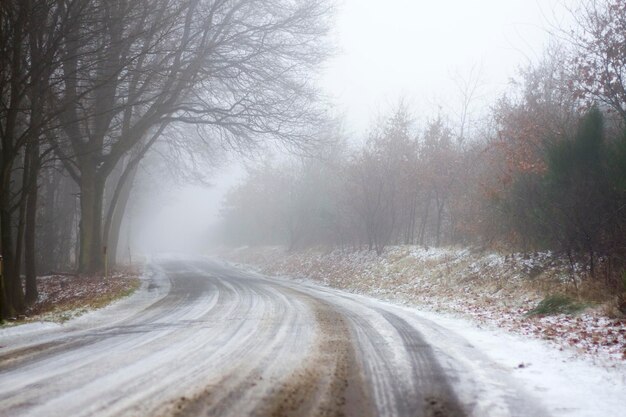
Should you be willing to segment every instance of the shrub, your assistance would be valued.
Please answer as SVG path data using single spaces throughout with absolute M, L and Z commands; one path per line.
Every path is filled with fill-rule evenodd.
M 583 304 L 578 303 L 566 296 L 557 294 L 555 295 L 550 295 L 541 300 L 535 308 L 526 313 L 527 317 L 542 315 L 542 316 L 560 314 L 574 314 L 587 307 Z

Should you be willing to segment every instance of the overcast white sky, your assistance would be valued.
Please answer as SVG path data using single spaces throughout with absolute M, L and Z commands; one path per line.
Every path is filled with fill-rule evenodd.
M 498 91 L 502 91 L 519 66 L 524 65 L 540 56 L 549 39 L 548 28 L 567 15 L 563 7 L 570 7 L 576 0 L 340 0 L 340 5 L 336 23 L 335 35 L 340 54 L 329 62 L 323 78 L 322 88 L 333 98 L 339 112 L 346 115 L 348 129 L 358 133 L 363 132 L 372 118 L 404 97 L 418 114 L 435 113 L 438 105 L 449 105 L 458 90 L 453 81 L 458 76 L 467 79 L 472 69 L 479 70 L 484 83 L 482 93 L 492 99 Z
M 540 56 L 549 38 L 548 27 L 566 14 L 561 6 L 574 4 L 575 0 L 341 0 L 334 33 L 339 52 L 326 66 L 322 79 L 322 90 L 333 99 L 337 112 L 345 116 L 347 130 L 358 138 L 364 135 L 371 120 L 403 98 L 410 104 L 419 122 L 436 114 L 439 104 L 453 117 L 455 109 L 454 98 L 458 91 L 454 81 L 455 77 L 467 78 L 472 70 L 480 68 L 483 82 L 482 94 L 486 104 L 504 89 L 518 67 L 526 65 Z M 212 182 L 216 186 L 210 189 L 191 186 L 169 195 L 170 203 L 145 222 L 150 233 L 144 236 L 145 247 L 156 249 L 190 249 L 190 244 L 201 242 L 217 217 L 224 194 L 242 175 L 241 169 L 226 167 Z

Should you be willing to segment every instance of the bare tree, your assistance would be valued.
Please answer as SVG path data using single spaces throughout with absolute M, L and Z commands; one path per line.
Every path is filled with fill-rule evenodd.
M 233 146 L 256 141 L 269 135 L 295 144 L 311 139 L 306 129 L 317 113 L 312 106 L 315 93 L 309 85 L 308 74 L 325 56 L 322 40 L 326 30 L 325 19 L 330 10 L 325 1 L 292 1 L 156 0 L 104 2 L 93 0 L 82 9 L 83 25 L 65 39 L 62 83 L 55 101 L 66 106 L 62 119 L 67 142 L 57 144 L 57 150 L 71 176 L 79 184 L 81 197 L 80 272 L 94 272 L 101 268 L 103 197 L 106 180 L 120 160 L 135 147 L 153 141 L 147 137 L 154 129 L 174 122 L 196 124 L 207 137 L 216 137 Z
M 416 146 L 410 131 L 411 120 L 406 106 L 402 102 L 392 116 L 373 130 L 365 148 L 356 154 L 349 165 L 348 187 L 347 191 L 351 196 L 351 204 L 360 217 L 364 229 L 366 242 L 369 249 L 375 249 L 380 255 L 385 246 L 397 236 L 400 230 L 404 229 L 403 222 L 411 222 L 411 218 L 405 215 L 408 210 L 404 205 L 413 203 L 413 194 L 416 184 L 411 184 L 412 178 L 410 174 L 413 169 L 412 164 L 415 160 Z
M 26 247 L 26 264 L 28 301 L 32 302 L 36 297 L 34 261 L 34 225 L 37 201 L 37 180 L 41 159 L 50 149 L 40 152 L 40 144 L 44 135 L 52 129 L 51 122 L 56 111 L 47 107 L 46 99 L 53 74 L 58 67 L 59 40 L 73 23 L 54 1 L 25 1 L 3 1 L 0 6 L 0 123 L 1 149 L 0 222 L 4 270 L 0 284 L 1 311 L 4 316 L 22 313 L 25 307 L 20 278 L 20 268 L 24 243 Z M 68 0 L 67 5 L 76 3 Z
M 626 28 L 626 0 L 589 0 L 582 2 L 581 9 L 571 12 L 577 23 L 576 30 L 564 34 L 573 50 L 573 55 L 570 62 L 571 78 L 570 86 L 577 94 L 579 98 L 587 99 L 589 104 L 597 102 L 607 106 L 617 113 L 626 122 L 626 56 L 623 51 L 626 44 L 626 39 L 624 35 Z

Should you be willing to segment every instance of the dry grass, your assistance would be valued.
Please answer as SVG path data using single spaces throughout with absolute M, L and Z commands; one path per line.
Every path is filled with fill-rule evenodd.
M 137 273 L 131 270 L 127 270 L 123 272 L 114 273 L 111 277 L 91 276 L 56 275 L 38 277 L 37 281 L 39 297 L 36 303 L 28 307 L 25 315 L 10 321 L 9 324 L 15 324 L 34 321 L 51 321 L 62 322 L 90 310 L 101 308 L 123 297 L 130 295 L 140 287 L 140 280 Z
M 584 266 L 570 265 L 568 260 L 548 252 L 529 254 L 502 254 L 491 252 L 474 252 L 464 248 L 423 248 L 411 246 L 389 247 L 382 256 L 366 251 L 333 251 L 314 249 L 301 252 L 288 253 L 277 247 L 247 248 L 225 253 L 227 259 L 255 266 L 266 274 L 308 278 L 329 286 L 384 299 L 462 315 L 480 323 L 498 326 L 517 333 L 552 341 L 560 347 L 570 347 L 582 353 L 626 360 L 626 321 L 615 306 L 616 295 L 599 284 L 586 279 Z M 555 294 L 565 295 L 575 306 L 585 305 L 584 310 L 557 311 L 531 316 L 526 315 L 544 300 Z

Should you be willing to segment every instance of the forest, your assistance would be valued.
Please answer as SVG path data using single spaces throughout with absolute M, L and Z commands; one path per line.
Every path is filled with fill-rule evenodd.
M 18 316 L 38 298 L 36 275 L 61 270 L 95 277 L 116 265 L 125 216 L 132 196 L 142 192 L 136 177 L 150 158 L 161 157 L 157 170 L 177 169 L 192 178 L 195 161 L 212 162 L 218 152 L 246 153 L 276 147 L 289 150 L 291 157 L 266 157 L 249 166 L 248 178 L 226 196 L 218 240 L 233 245 L 282 244 L 294 249 L 317 245 L 370 249 L 380 254 L 389 244 L 460 245 L 524 251 L 551 250 L 585 264 L 590 278 L 615 289 L 624 285 L 626 258 L 626 87 L 623 80 L 626 67 L 626 0 L 585 1 L 573 12 L 574 29 L 554 28 L 554 40 L 540 61 L 520 70 L 510 88 L 477 117 L 471 109 L 481 83 L 471 76 L 460 86 L 459 113 L 415 114 L 404 100 L 372 123 L 365 137 L 352 136 L 343 129 L 340 115 L 333 114 L 315 83 L 315 75 L 334 50 L 329 35 L 335 5 L 330 0 L 248 0 L 6 0 L 0 5 L 0 244 L 2 259 L 0 298 L 2 318 Z
M 0 283 L 0 319 L 24 313 L 26 306 L 37 300 L 37 274 L 53 271 L 71 271 L 94 276 L 115 265 L 120 227 L 140 164 L 155 149 L 168 157 L 161 165 L 180 165 L 182 171 L 190 159 L 210 159 L 218 148 L 245 149 L 267 140 L 298 146 L 313 140 L 315 126 L 321 123 L 323 112 L 309 77 L 329 53 L 326 38 L 332 5 L 324 0 L 301 1 L 239 0 L 3 0 L 0 4 L 0 224 L 2 268 Z
M 413 417 L 613 417 L 626 415 L 626 7 L 624 0 L 0 0 L 0 417 L 242 416 Z
M 472 118 L 471 103 L 480 87 L 478 79 L 471 78 L 461 85 L 460 111 L 452 115 L 441 111 L 434 117 L 420 117 L 402 100 L 389 112 L 372 123 L 365 138 L 352 137 L 343 131 L 340 122 L 326 132 L 314 153 L 315 157 L 267 158 L 249 167 L 247 178 L 226 197 L 220 233 L 223 241 L 231 245 L 284 245 L 291 250 L 317 246 L 372 250 L 381 255 L 387 245 L 416 244 L 426 246 L 455 245 L 523 252 L 549 250 L 585 265 L 587 278 L 618 290 L 626 287 L 626 91 L 624 80 L 626 65 L 626 2 L 619 0 L 585 3 L 572 32 L 555 28 L 556 37 L 539 62 L 521 69 L 507 92 L 491 103 L 484 115 Z

